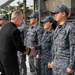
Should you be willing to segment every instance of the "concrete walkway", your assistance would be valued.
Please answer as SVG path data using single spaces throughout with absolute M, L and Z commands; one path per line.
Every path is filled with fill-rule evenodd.
M 27 75 L 32 75 L 30 72 L 29 62 L 28 57 L 27 55 L 26 57 L 26 61 L 27 71 Z

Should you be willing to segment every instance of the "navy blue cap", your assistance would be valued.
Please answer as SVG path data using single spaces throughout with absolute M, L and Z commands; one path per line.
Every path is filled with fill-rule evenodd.
M 38 13 L 36 12 L 31 12 L 33 13 L 29 16 L 27 17 L 30 18 L 39 18 Z
M 0 15 L 0 20 L 7 20 L 7 16 L 3 15 Z
M 58 5 L 60 6 L 57 6 L 56 10 L 55 10 L 51 12 L 55 14 L 61 12 L 65 12 L 69 14 L 69 10 L 67 6 L 63 5 Z
M 41 23 L 50 22 L 54 22 L 56 21 L 52 18 L 54 17 L 49 16 L 46 16 L 44 20 L 41 20 Z

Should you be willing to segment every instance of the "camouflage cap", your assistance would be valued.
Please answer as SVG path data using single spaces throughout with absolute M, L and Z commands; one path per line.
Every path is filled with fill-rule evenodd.
M 57 8 L 53 11 L 51 12 L 55 14 L 61 12 L 65 12 L 69 14 L 69 10 L 67 6 L 63 5 L 61 5 L 57 6 Z
M 30 18 L 39 18 L 38 13 L 36 12 L 31 12 L 33 13 L 29 16 L 27 17 Z
M 44 20 L 41 20 L 41 23 L 50 22 L 55 22 L 54 18 L 51 16 L 46 16 Z
M 0 15 L 0 20 L 7 20 L 7 16 L 5 15 Z

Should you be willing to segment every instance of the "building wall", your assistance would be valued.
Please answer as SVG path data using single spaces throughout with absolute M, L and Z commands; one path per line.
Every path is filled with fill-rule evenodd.
M 45 15 L 50 15 L 50 13 L 49 12 L 55 9 L 56 9 L 57 6 L 61 4 L 66 5 L 70 10 L 71 13 L 72 4 L 73 2 L 74 1 L 75 1 L 75 0 L 74 0 L 72 0 L 72 3 L 71 0 L 41 0 L 42 1 L 41 4 L 41 9 L 45 17 Z M 46 14 L 43 12 L 48 12 Z M 74 6 L 75 6 L 75 5 L 74 4 Z
M 41 2 L 41 10 L 45 12 L 46 11 L 51 11 L 55 9 L 57 5 L 63 4 L 67 6 L 67 7 L 71 9 L 71 8 L 75 8 L 75 0 L 40 0 Z M 35 9 L 38 10 L 38 0 L 34 0 L 35 2 Z
M 75 8 L 75 0 L 71 0 L 71 7 L 74 8 Z
M 41 2 L 41 17 L 43 17 L 51 14 L 50 11 L 55 10 L 57 6 L 61 4 L 66 5 L 69 9 L 71 14 L 71 18 L 75 18 L 75 0 L 40 0 Z M 36 1 L 38 0 L 34 0 Z M 37 3 L 36 2 L 36 4 L 37 4 Z M 36 7 L 35 6 L 35 8 L 36 8 Z M 37 7 L 37 9 L 38 9 L 38 8 Z
M 50 11 L 54 10 L 56 7 L 57 6 L 61 4 L 63 4 L 67 6 L 69 7 L 67 8 L 71 8 L 71 0 L 47 0 L 45 1 L 47 9 Z

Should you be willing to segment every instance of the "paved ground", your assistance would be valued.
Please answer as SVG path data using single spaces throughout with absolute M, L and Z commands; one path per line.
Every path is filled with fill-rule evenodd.
M 27 70 L 27 75 L 32 75 L 30 72 L 29 63 L 28 56 L 26 56 L 26 60 Z

